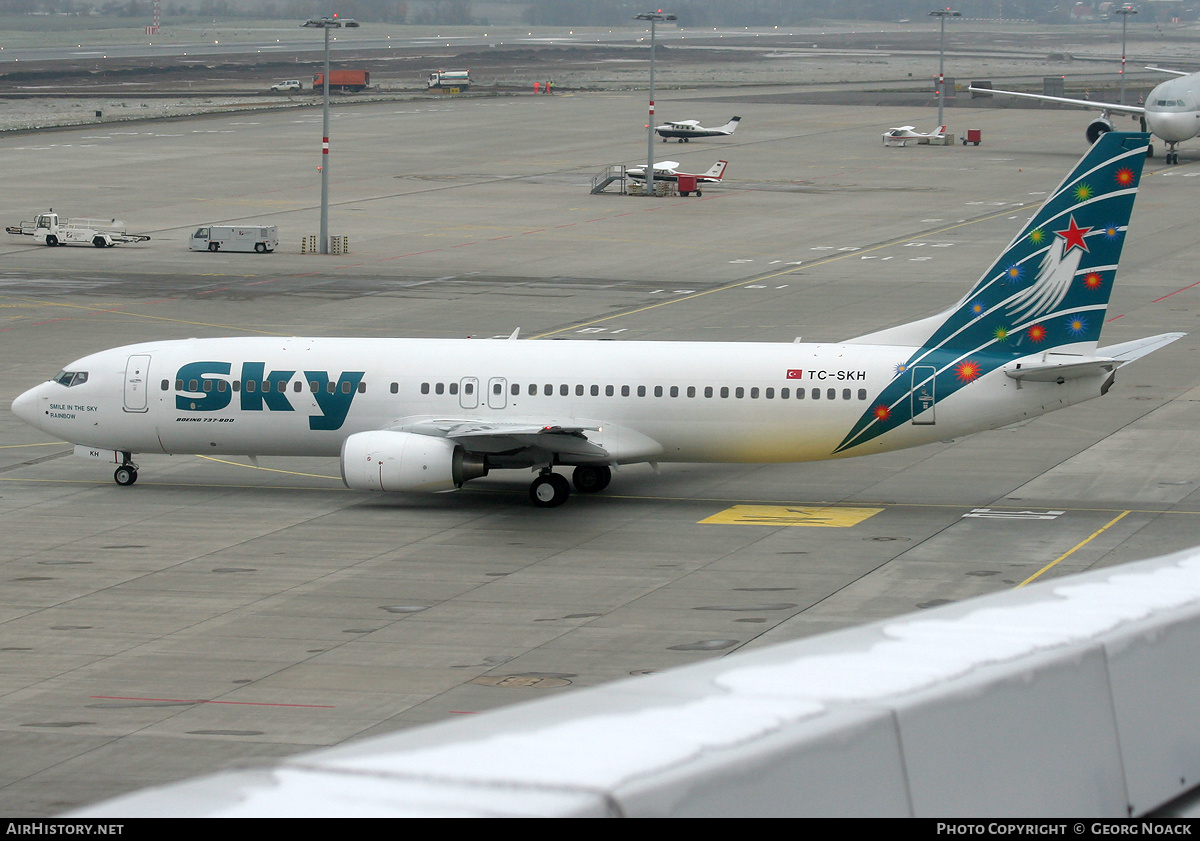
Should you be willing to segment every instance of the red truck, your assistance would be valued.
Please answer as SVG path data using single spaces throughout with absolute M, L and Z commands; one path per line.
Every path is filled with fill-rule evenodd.
M 363 70 L 330 70 L 330 91 L 338 90 L 356 92 L 366 89 L 369 85 L 369 71 Z M 313 87 L 314 93 L 323 93 L 325 82 L 323 73 L 316 73 L 313 78 Z

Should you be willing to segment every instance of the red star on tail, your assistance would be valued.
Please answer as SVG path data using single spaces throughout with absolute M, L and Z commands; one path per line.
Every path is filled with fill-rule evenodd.
M 1069 226 L 1067 230 L 1055 231 L 1055 234 L 1064 238 L 1065 243 L 1063 254 L 1067 254 L 1073 247 L 1077 246 L 1086 253 L 1088 249 L 1084 240 L 1084 236 L 1093 229 L 1090 227 L 1078 227 L 1072 214 L 1069 221 Z

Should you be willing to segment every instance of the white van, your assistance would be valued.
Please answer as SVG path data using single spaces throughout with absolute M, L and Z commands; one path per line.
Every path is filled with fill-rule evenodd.
M 269 226 L 208 226 L 199 228 L 189 239 L 189 249 L 195 251 L 228 251 L 270 253 L 278 247 L 278 226 Z

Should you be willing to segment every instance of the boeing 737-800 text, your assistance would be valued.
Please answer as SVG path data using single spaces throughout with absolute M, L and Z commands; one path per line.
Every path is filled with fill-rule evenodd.
M 342 478 L 349 488 L 393 492 L 446 491 L 496 469 L 533 469 L 530 499 L 543 508 L 564 503 L 571 485 L 554 467 L 571 466 L 576 491 L 599 492 L 619 465 L 643 462 L 798 462 L 878 453 L 999 427 L 1102 395 L 1110 389 L 1116 368 L 1181 336 L 1168 334 L 1096 350 L 1147 148 L 1146 133 L 1105 133 L 960 302 L 935 316 L 840 343 L 569 342 L 334 338 L 222 338 L 150 342 L 96 353 L 69 364 L 59 375 L 17 397 L 12 410 L 25 422 L 77 445 L 76 453 L 113 460 L 118 485 L 136 482 L 135 453 L 340 457 Z

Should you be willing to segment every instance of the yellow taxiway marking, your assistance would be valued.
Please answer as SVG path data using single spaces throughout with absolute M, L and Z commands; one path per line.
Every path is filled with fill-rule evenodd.
M 772 526 L 796 526 L 845 528 L 854 526 L 886 509 L 880 508 L 821 507 L 745 505 L 736 505 L 700 521 L 699 524 L 718 524 Z
M 1065 553 L 1017 585 L 1014 589 L 1022 587 L 1030 583 L 1097 537 L 1133 511 L 1127 509 Z

